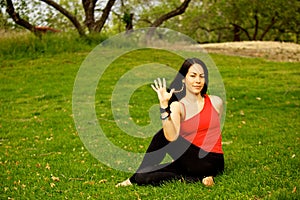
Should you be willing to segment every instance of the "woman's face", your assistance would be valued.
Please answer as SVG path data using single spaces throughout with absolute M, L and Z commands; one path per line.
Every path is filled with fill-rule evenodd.
M 185 77 L 184 80 L 186 87 L 187 92 L 190 92 L 197 95 L 200 94 L 200 93 L 204 86 L 205 80 L 205 76 L 204 71 L 201 65 L 197 64 L 194 64 L 189 68 L 188 72 Z

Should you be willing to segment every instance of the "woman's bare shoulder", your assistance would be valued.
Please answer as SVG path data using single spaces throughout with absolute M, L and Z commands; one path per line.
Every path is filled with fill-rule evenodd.
M 185 115 L 185 112 L 184 103 L 180 101 L 181 102 L 177 101 L 173 101 L 175 102 L 172 102 L 170 106 L 171 110 L 172 110 L 181 115 L 182 117 L 184 113 Z
M 178 109 L 179 109 L 181 105 L 180 106 L 180 102 L 176 101 L 174 101 L 174 103 L 173 101 L 170 105 L 171 110 L 172 108 L 177 110 Z

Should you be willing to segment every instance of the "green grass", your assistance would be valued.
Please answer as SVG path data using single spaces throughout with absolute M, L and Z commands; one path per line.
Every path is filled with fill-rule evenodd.
M 79 38 L 76 33 L 61 33 L 57 34 L 51 33 L 44 34 L 41 38 L 35 37 L 32 33 L 24 32 L 10 32 L 0 37 L 0 60 L 2 67 L 7 59 L 20 59 L 29 58 L 34 59 L 44 57 L 50 57 L 57 54 L 69 52 L 69 53 L 78 52 L 86 52 L 91 50 L 93 46 L 95 46 L 107 38 L 106 36 L 102 35 L 92 35 L 86 38 Z
M 217 177 L 215 187 L 207 188 L 200 183 L 189 184 L 176 182 L 167 183 L 161 187 L 143 186 L 135 186 L 123 188 L 114 188 L 115 184 L 127 178 L 130 174 L 107 167 L 93 157 L 85 148 L 77 133 L 72 116 L 72 91 L 77 72 L 88 52 L 68 52 L 43 56 L 27 56 L 14 58 L 4 55 L 0 70 L 0 178 L 0 199 L 150 199 L 300 199 L 300 191 L 299 149 L 300 142 L 299 129 L 300 63 L 283 63 L 266 61 L 262 59 L 246 58 L 218 55 L 211 55 L 222 75 L 226 89 L 227 101 L 227 112 L 223 134 L 225 158 L 226 166 L 224 175 Z M 109 132 L 108 137 L 118 146 L 129 151 L 144 152 L 150 139 L 133 138 L 123 133 L 115 124 L 109 107 L 112 89 L 119 77 L 133 66 L 155 60 L 177 67 L 181 61 L 164 52 L 150 54 L 147 50 L 137 52 L 141 57 L 128 56 L 117 60 L 99 83 L 96 96 L 96 109 L 98 118 L 105 131 Z M 131 98 L 133 120 L 139 124 L 147 124 L 149 120 L 147 109 L 157 101 L 156 96 L 149 87 L 140 87 Z

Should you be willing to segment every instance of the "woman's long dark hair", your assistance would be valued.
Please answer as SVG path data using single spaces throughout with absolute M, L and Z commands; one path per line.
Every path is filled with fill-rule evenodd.
M 171 83 L 169 88 L 172 89 L 173 89 L 174 87 L 175 91 L 179 91 L 181 92 L 174 92 L 174 93 L 169 102 L 169 104 L 173 102 L 174 101 L 178 101 L 183 98 L 186 94 L 185 85 L 183 82 L 183 80 L 188 72 L 189 69 L 193 64 L 197 64 L 201 65 L 204 71 L 205 84 L 200 93 L 201 93 L 201 96 L 204 96 L 207 92 L 209 79 L 208 81 L 208 70 L 204 62 L 197 58 L 189 58 L 184 61 L 175 78 L 172 83 Z

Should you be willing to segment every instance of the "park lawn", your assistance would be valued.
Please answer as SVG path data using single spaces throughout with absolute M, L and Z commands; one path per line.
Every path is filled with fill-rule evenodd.
M 58 55 L 2 61 L 0 71 L 0 143 L 1 147 L 0 168 L 1 177 L 0 194 L 1 199 L 140 199 L 300 199 L 299 125 L 300 69 L 299 63 L 283 63 L 267 61 L 262 59 L 217 55 L 211 55 L 221 74 L 226 88 L 227 106 L 226 119 L 223 131 L 223 136 L 226 167 L 223 175 L 215 178 L 215 186 L 208 188 L 199 183 L 182 183 L 174 181 L 159 187 L 145 186 L 134 186 L 122 188 L 115 188 L 115 184 L 129 177 L 130 173 L 119 171 L 102 164 L 87 151 L 76 130 L 72 113 L 72 91 L 77 72 L 87 53 L 62 53 Z M 133 138 L 122 133 L 113 121 L 113 117 L 109 107 L 112 88 L 117 79 L 112 79 L 113 75 L 122 73 L 141 60 L 134 59 L 129 62 L 120 60 L 122 68 L 112 68 L 107 78 L 112 80 L 101 82 L 101 88 L 97 88 L 96 108 L 98 117 L 104 130 L 110 130 L 109 138 L 122 148 L 132 151 L 144 152 L 150 139 Z M 148 87 L 141 87 L 133 94 L 132 103 L 141 109 L 131 109 L 135 123 L 147 124 L 149 119 L 145 109 L 157 102 L 155 94 Z M 161 51 L 156 55 L 159 60 L 166 59 L 169 64 L 177 67 L 179 61 Z M 142 60 L 151 59 L 146 56 L 154 56 L 145 51 L 140 52 Z

